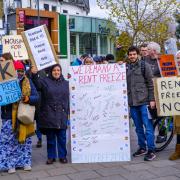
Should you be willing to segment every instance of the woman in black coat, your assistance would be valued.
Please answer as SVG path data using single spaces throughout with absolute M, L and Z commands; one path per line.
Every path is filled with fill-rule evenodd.
M 40 90 L 41 92 L 41 97 L 40 118 L 39 125 L 41 132 L 47 136 L 47 153 L 48 157 L 47 164 L 52 164 L 55 159 L 57 158 L 57 154 L 56 149 L 58 149 L 58 157 L 60 162 L 63 163 L 67 163 L 67 159 L 66 157 L 67 153 L 66 146 L 66 135 L 67 123 L 69 111 L 69 85 L 68 81 L 65 80 L 62 74 L 62 70 L 60 64 L 55 64 L 57 65 L 52 66 L 49 73 L 49 76 L 44 78 L 40 78 L 37 73 L 37 72 L 33 66 L 32 70 L 33 76 L 33 80 L 39 92 Z

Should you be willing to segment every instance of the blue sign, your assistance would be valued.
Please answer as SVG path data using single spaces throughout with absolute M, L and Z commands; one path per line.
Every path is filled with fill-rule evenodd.
M 21 99 L 21 91 L 18 80 L 9 80 L 11 81 L 0 82 L 0 106 L 2 106 L 16 102 Z

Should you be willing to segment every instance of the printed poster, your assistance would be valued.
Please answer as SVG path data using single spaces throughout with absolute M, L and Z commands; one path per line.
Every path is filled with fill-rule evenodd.
M 130 144 L 129 125 L 128 108 L 127 95 L 126 72 L 125 65 L 111 64 L 104 64 L 100 65 L 94 65 L 74 66 L 70 67 L 70 72 L 71 76 L 70 81 L 70 109 L 71 131 L 71 147 L 72 163 L 84 163 L 105 162 L 126 161 L 130 161 Z
M 166 55 L 161 55 L 160 60 L 158 61 L 160 68 L 161 76 L 164 77 L 176 76 L 178 74 L 176 66 L 176 61 L 175 63 L 174 55 L 170 54 Z
M 10 52 L 13 57 L 14 60 L 26 60 L 28 59 L 28 55 L 27 50 L 24 43 L 21 35 L 7 35 L 2 37 L 3 53 L 8 53 Z
M 53 46 L 47 29 L 45 25 L 42 25 L 23 32 L 22 35 L 26 46 L 29 53 L 30 58 L 35 64 L 35 65 L 39 71 L 46 68 L 51 66 L 57 63 L 58 62 L 56 54 Z

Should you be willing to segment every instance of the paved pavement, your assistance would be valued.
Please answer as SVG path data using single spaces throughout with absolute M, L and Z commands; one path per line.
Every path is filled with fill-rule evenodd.
M 157 154 L 157 159 L 152 162 L 144 162 L 143 157 L 133 158 L 131 162 L 106 163 L 82 164 L 73 164 L 69 163 L 65 165 L 61 164 L 57 162 L 52 165 L 45 165 L 46 157 L 46 144 L 44 136 L 43 147 L 39 149 L 35 147 L 36 137 L 33 137 L 33 156 L 32 161 L 33 163 L 31 172 L 25 172 L 22 170 L 17 170 L 17 174 L 10 175 L 6 173 L 0 173 L 0 180 L 85 180 L 89 179 L 94 180 L 147 180 L 151 179 L 156 180 L 180 180 L 180 160 L 174 161 L 169 161 L 168 157 L 173 151 L 175 146 L 173 142 L 169 145 L 167 149 Z M 134 133 L 134 129 L 132 127 L 131 134 L 131 150 L 132 152 L 137 148 L 136 143 L 136 137 Z

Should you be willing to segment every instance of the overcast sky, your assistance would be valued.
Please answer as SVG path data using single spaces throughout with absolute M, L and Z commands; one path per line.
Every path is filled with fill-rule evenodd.
M 89 16 L 92 16 L 102 18 L 108 18 L 108 15 L 105 10 L 100 9 L 97 5 L 96 0 L 92 0 L 88 1 L 90 2 L 90 11 Z

